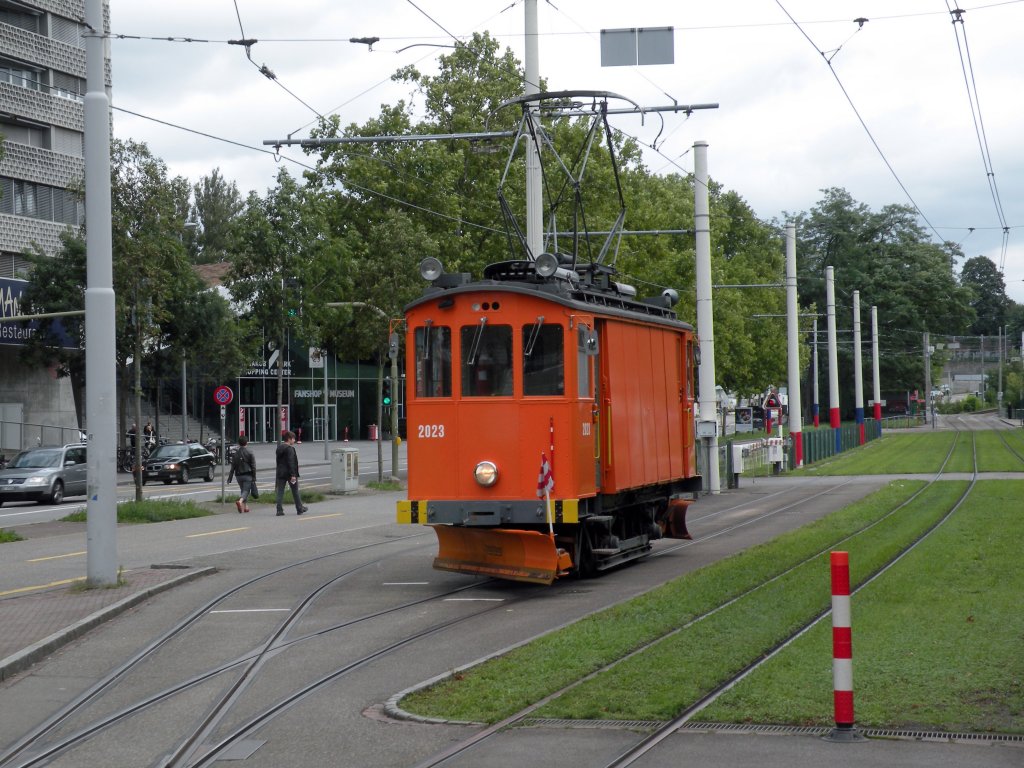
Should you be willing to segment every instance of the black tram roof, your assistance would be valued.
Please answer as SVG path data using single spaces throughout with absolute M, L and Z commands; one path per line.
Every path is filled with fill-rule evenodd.
M 595 314 L 639 320 L 693 331 L 693 326 L 678 319 L 670 301 L 664 295 L 637 299 L 632 288 L 612 280 L 614 269 L 594 264 L 579 264 L 572 270 L 560 269 L 560 274 L 549 277 L 538 276 L 533 261 L 517 260 L 495 263 L 485 268 L 483 279 L 473 280 L 468 273 L 445 273 L 431 283 L 423 295 L 406 306 L 406 311 L 436 301 L 443 309 L 445 300 L 456 295 L 492 291 L 533 296 L 575 309 Z

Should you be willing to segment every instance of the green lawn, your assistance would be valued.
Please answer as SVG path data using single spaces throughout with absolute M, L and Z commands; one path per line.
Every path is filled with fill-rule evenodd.
M 1024 732 L 1024 617 L 1019 596 L 1024 582 L 1024 562 L 1019 555 L 1024 532 L 1024 517 L 1021 513 L 1024 483 L 1016 481 L 981 481 L 963 508 L 945 525 L 881 579 L 852 598 L 855 710 L 859 724 L 892 728 L 931 728 L 948 730 Z M 831 713 L 831 624 L 825 620 L 699 715 L 702 720 L 771 723 L 829 724 Z
M 1000 438 L 1000 433 L 1018 453 L 1024 455 L 1024 436 L 1012 431 L 1001 432 L 985 431 L 971 433 L 937 432 L 889 433 L 864 445 L 793 471 L 793 475 L 859 475 L 880 473 L 895 474 L 936 474 L 953 446 L 953 451 L 945 472 L 974 472 L 974 452 L 971 435 L 975 438 L 979 472 L 1024 471 L 1024 461 L 1009 450 Z
M 838 454 L 823 461 L 813 463 L 793 472 L 793 474 L 822 475 L 860 475 L 880 473 L 937 473 L 954 442 L 956 433 L 950 432 L 915 432 L 909 433 L 886 434 L 855 449 Z
M 862 501 L 810 525 L 667 584 L 643 596 L 583 620 L 403 700 L 402 707 L 428 716 L 494 722 L 617 659 L 625 660 L 539 709 L 536 716 L 587 719 L 668 719 L 762 655 L 771 645 L 829 605 L 828 549 L 850 551 L 852 580 L 855 586 L 946 513 L 967 483 L 941 482 L 895 513 L 888 512 L 923 484 L 899 481 Z M 1017 608 L 1024 571 L 1016 554 L 1024 529 L 1024 516 L 1017 514 L 1024 483 L 1011 480 L 979 484 L 971 505 L 954 516 L 950 528 L 869 590 L 890 596 L 871 616 L 862 618 L 861 596 L 855 600 L 855 655 L 881 660 L 874 686 L 895 688 L 888 699 L 857 708 L 863 723 L 1024 732 L 1024 654 L 1020 653 L 1024 614 Z M 830 630 L 825 623 L 749 683 L 761 686 L 751 694 L 745 684 L 706 715 L 709 719 L 793 723 L 828 723 L 831 717 Z M 736 600 L 700 622 L 689 622 L 729 597 Z M 992 632 L 992 624 L 1008 612 L 1015 615 Z M 658 638 L 663 639 L 630 658 L 624 657 Z M 972 645 L 983 632 L 986 640 L 976 649 Z M 807 647 L 815 636 L 824 646 Z M 812 555 L 811 562 L 791 568 Z

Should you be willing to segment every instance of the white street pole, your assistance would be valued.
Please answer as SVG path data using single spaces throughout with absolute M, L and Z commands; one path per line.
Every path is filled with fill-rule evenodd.
M 788 222 L 786 228 L 786 290 L 787 324 L 788 400 L 790 434 L 793 440 L 795 467 L 803 466 L 802 417 L 802 410 L 800 382 L 799 349 L 799 328 L 796 259 L 796 223 Z
M 183 351 L 182 366 L 182 387 L 181 402 L 182 418 L 181 422 L 182 434 L 182 444 L 187 443 L 187 365 L 186 358 Z
M 853 328 L 854 362 L 855 410 L 855 419 L 858 429 L 858 444 L 862 445 L 865 441 L 862 361 L 862 338 L 860 308 L 860 292 L 855 290 L 853 294 Z
M 812 414 L 813 426 L 817 429 L 820 424 L 820 404 L 819 381 L 818 331 L 818 317 L 816 313 L 813 322 L 812 361 L 813 376 L 812 379 Z
M 873 394 L 873 412 L 875 420 L 880 426 L 882 417 L 881 412 L 880 369 L 878 328 L 877 306 L 871 306 L 871 313 L 872 337 L 871 339 L 872 352 Z
M 321 358 L 324 367 L 323 416 L 324 442 L 324 457 L 325 461 L 329 460 L 329 432 L 328 389 L 328 374 L 327 367 L 328 361 L 326 348 L 321 350 Z
M 115 296 L 113 291 L 110 165 L 110 110 L 105 79 L 105 53 L 109 44 L 104 35 L 103 0 L 85 0 L 85 21 L 90 33 L 86 36 L 87 90 L 84 99 L 87 277 L 85 297 L 86 353 L 86 418 L 89 441 L 87 473 L 87 584 L 92 587 L 116 586 L 118 573 L 116 491 L 116 471 Z
M 531 135 L 526 145 L 526 236 L 531 259 L 535 259 L 543 250 L 542 174 L 538 148 Z M 524 95 L 529 95 L 539 92 L 540 75 L 539 70 L 539 49 L 537 0 L 524 0 L 525 20 Z
M 713 317 L 710 229 L 707 150 L 708 144 L 702 140 L 694 143 L 695 254 L 697 330 L 701 359 L 699 370 L 699 402 L 701 422 L 715 424 L 715 435 L 701 438 L 706 441 L 708 489 L 711 494 L 720 494 L 720 484 L 716 408 L 717 408 Z
M 827 335 L 830 411 L 829 415 L 830 425 L 834 432 L 836 454 L 841 451 L 841 428 L 837 345 L 835 289 L 834 284 L 834 270 L 833 266 L 826 266 Z

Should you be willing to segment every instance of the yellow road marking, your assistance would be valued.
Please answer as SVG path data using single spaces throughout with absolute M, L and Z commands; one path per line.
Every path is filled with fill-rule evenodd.
M 27 562 L 32 563 L 71 557 L 86 555 L 87 551 L 81 551 L 59 555 L 37 558 L 28 560 Z
M 77 577 L 75 578 L 62 580 L 40 585 L 19 588 L 0 592 L 0 597 L 32 591 L 41 590 L 53 587 L 61 586 L 75 583 L 85 581 L 86 577 Z
M 244 531 L 250 529 L 246 525 L 245 527 L 241 527 L 216 531 L 187 535 L 186 538 L 195 538 L 222 534 L 227 533 Z
M 302 520 L 319 519 L 323 519 L 333 517 L 337 517 L 341 516 L 341 513 L 326 513 L 328 514 L 316 515 L 311 516 L 307 515 L 302 516 Z

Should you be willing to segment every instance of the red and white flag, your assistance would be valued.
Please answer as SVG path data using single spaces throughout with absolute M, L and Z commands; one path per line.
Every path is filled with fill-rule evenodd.
M 543 498 L 554 489 L 554 480 L 550 465 L 546 456 L 542 452 L 542 458 L 540 470 L 538 478 L 537 494 L 538 498 Z

